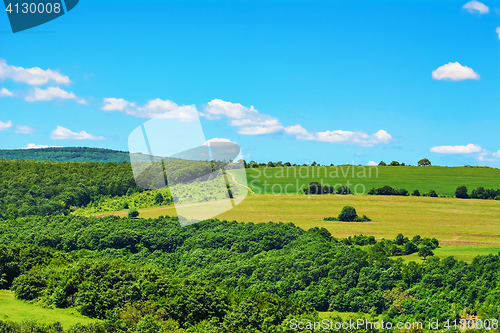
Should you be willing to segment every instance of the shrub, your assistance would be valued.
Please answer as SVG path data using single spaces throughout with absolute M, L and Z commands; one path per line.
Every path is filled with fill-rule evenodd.
M 135 218 L 139 216 L 139 212 L 135 209 L 130 209 L 128 213 L 128 217 L 131 218 Z
M 156 204 L 160 204 L 163 203 L 164 199 L 163 195 L 159 192 L 158 192 L 155 197 L 154 200 Z
M 426 158 L 422 159 L 418 161 L 418 166 L 430 166 L 431 164 L 430 160 Z
M 438 197 L 437 193 L 433 190 L 430 190 L 428 194 L 429 197 Z
M 383 161 L 382 161 L 377 165 L 380 166 L 386 166 L 387 164 Z
M 335 217 L 326 217 L 322 220 L 327 221 L 337 221 L 339 220 Z
M 468 193 L 467 192 L 467 187 L 465 186 L 460 186 L 456 189 L 455 193 L 455 197 L 458 198 L 468 199 L 469 197 Z
M 414 190 L 411 195 L 414 196 L 420 196 L 420 192 L 418 190 Z
M 389 164 L 392 166 L 400 166 L 400 163 L 397 161 L 393 161 Z
M 355 208 L 350 206 L 344 206 L 341 212 L 338 217 L 338 220 L 341 221 L 348 222 L 352 222 L 357 218 L 357 214 Z

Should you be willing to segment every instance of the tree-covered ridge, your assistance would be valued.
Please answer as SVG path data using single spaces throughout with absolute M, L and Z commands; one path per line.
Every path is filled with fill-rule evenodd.
M 0 222 L 0 244 L 30 243 L 39 246 L 47 246 L 70 253 L 85 250 L 95 251 L 105 258 L 155 266 L 181 279 L 200 279 L 237 293 L 256 295 L 268 293 L 287 299 L 306 301 L 321 311 L 363 312 L 381 315 L 384 320 L 424 320 L 429 318 L 456 319 L 463 313 L 478 314 L 484 318 L 498 318 L 500 302 L 500 259 L 498 255 L 478 257 L 470 264 L 450 258 L 428 258 L 422 265 L 412 262 L 406 264 L 401 260 L 390 260 L 386 253 L 411 242 L 402 235 L 390 242 L 382 241 L 363 249 L 350 244 L 355 240 L 340 240 L 333 237 L 327 230 L 316 228 L 306 231 L 287 223 L 247 224 L 214 220 L 203 222 L 182 228 L 175 218 L 131 219 L 112 216 L 102 218 L 62 217 L 32 217 Z M 59 288 L 63 288 L 62 300 L 71 301 L 74 286 L 58 283 L 42 285 L 37 297 L 48 297 L 44 290 L 52 285 L 50 296 Z M 43 281 L 32 268 L 26 275 L 27 290 L 34 290 L 38 281 Z M 66 281 L 59 273 L 48 270 L 46 279 Z M 373 244 L 373 240 L 368 239 L 368 244 Z
M 103 162 L 107 163 L 112 162 L 117 163 L 130 162 L 129 153 L 124 151 L 99 148 L 79 147 L 53 147 L 51 148 L 28 149 L 0 150 L 0 159 L 25 160 L 36 160 L 61 161 L 84 162 Z
M 142 190 L 137 187 L 129 163 L 98 163 L 88 162 L 84 163 L 64 162 L 13 160 L 0 160 L 0 218 L 13 218 L 21 216 L 34 215 L 68 214 L 72 207 L 81 207 L 104 196 L 120 196 Z

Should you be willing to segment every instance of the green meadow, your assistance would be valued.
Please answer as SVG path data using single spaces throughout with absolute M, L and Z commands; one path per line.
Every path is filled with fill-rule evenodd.
M 249 185 L 256 194 L 264 194 L 296 193 L 307 186 L 311 182 L 317 182 L 337 187 L 341 185 L 345 186 L 349 183 L 351 190 L 357 193 L 366 193 L 369 189 L 381 187 L 386 185 L 396 188 L 404 188 L 410 192 L 418 190 L 422 193 L 426 193 L 433 189 L 439 195 L 454 196 L 456 187 L 466 185 L 469 191 L 480 186 L 487 188 L 500 188 L 500 169 L 486 168 L 452 167 L 431 166 L 427 167 L 405 166 L 391 166 L 377 167 L 346 165 L 338 166 L 307 166 L 246 169 L 246 174 Z M 237 180 L 242 177 L 236 171 L 232 171 L 235 175 Z
M 48 324 L 52 324 L 56 322 L 60 322 L 62 326 L 66 329 L 78 323 L 87 324 L 95 321 L 95 320 L 82 315 L 75 309 L 57 309 L 45 308 L 35 304 L 16 299 L 13 292 L 6 290 L 0 290 L 0 320 L 16 322 L 20 322 L 28 320 L 35 320 L 39 323 Z

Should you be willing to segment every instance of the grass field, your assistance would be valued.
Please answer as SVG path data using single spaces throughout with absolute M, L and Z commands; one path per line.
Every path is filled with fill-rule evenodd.
M 0 320 L 8 320 L 14 322 L 21 322 L 25 320 L 35 320 L 40 323 L 49 324 L 56 322 L 60 322 L 65 329 L 77 323 L 87 324 L 96 320 L 91 319 L 80 314 L 74 309 L 52 309 L 44 308 L 40 306 L 23 301 L 15 299 L 13 292 L 6 290 L 0 290 Z
M 417 188 L 422 194 L 434 189 L 440 195 L 453 196 L 457 187 L 463 185 L 467 186 L 469 192 L 479 186 L 496 189 L 500 188 L 500 169 L 484 168 L 449 167 L 412 167 L 408 166 L 402 167 L 387 166 L 383 167 L 373 167 L 344 165 L 332 167 L 298 167 L 245 169 L 249 186 L 258 194 L 276 194 L 285 193 L 285 185 L 287 193 L 296 193 L 311 182 L 315 181 L 337 187 L 344 185 L 349 181 L 351 190 L 361 193 L 364 187 L 366 192 L 370 189 L 387 185 L 398 188 L 406 188 L 410 193 Z M 237 179 L 241 178 L 238 171 L 234 171 Z
M 441 256 L 453 255 L 469 262 L 475 255 L 500 252 L 500 202 L 493 200 L 466 200 L 451 198 L 409 197 L 387 196 L 338 196 L 274 195 L 250 195 L 236 207 L 216 217 L 241 222 L 293 222 L 296 226 L 307 229 L 314 227 L 325 227 L 336 237 L 341 238 L 361 234 L 374 236 L 378 239 L 394 239 L 397 234 L 401 233 L 410 238 L 417 234 L 423 237 L 436 237 L 443 245 L 441 249 L 436 250 L 436 255 Z M 324 217 L 337 216 L 344 205 L 350 205 L 356 208 L 358 214 L 366 214 L 374 222 L 362 223 L 355 223 L 323 221 Z M 141 217 L 145 218 L 163 215 L 176 216 L 175 209 L 171 207 L 139 210 Z M 127 211 L 115 214 L 125 216 Z M 200 204 L 199 210 L 206 209 Z

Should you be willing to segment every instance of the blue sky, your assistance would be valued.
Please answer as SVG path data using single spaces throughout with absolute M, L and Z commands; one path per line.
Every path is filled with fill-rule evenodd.
M 500 60 L 500 13 L 500 5 L 492 1 L 244 1 L 110 1 L 84 0 L 70 12 L 55 20 L 23 32 L 12 34 L 5 11 L 0 14 L 0 149 L 22 148 L 30 146 L 86 146 L 128 150 L 127 138 L 134 128 L 160 113 L 182 114 L 183 107 L 197 108 L 206 138 L 228 139 L 241 145 L 246 160 L 276 161 L 367 164 L 371 161 L 398 161 L 413 164 L 425 156 L 438 165 L 487 165 L 500 167 Z

